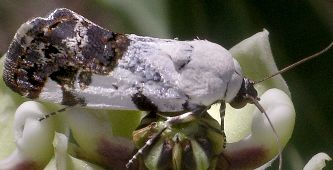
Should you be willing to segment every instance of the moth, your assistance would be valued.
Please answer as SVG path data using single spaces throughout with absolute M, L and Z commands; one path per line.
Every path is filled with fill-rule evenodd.
M 204 40 L 181 41 L 173 39 L 161 39 L 134 35 L 117 33 L 104 29 L 78 14 L 65 8 L 61 8 L 54 11 L 44 18 L 38 17 L 23 24 L 18 30 L 10 46 L 5 59 L 3 78 L 7 86 L 14 91 L 27 98 L 61 104 L 67 106 L 76 106 L 103 109 L 126 110 L 135 110 L 146 111 L 157 114 L 170 117 L 167 121 L 169 126 L 175 123 L 183 121 L 190 116 L 194 116 L 200 118 L 213 103 L 222 103 L 220 114 L 223 119 L 225 103 L 229 103 L 232 107 L 240 108 L 249 103 L 255 104 L 263 113 L 264 111 L 258 103 L 259 98 L 253 82 L 243 75 L 239 64 L 226 49 L 217 44 Z M 147 145 L 140 149 L 133 159 L 145 149 L 152 141 L 147 141 Z M 128 166 L 134 161 L 130 160 Z
M 240 89 L 248 88 L 252 89 L 252 96 L 256 99 L 256 93 L 249 80 L 243 78 L 239 64 L 226 49 L 219 45 L 205 40 L 181 41 L 115 33 L 102 28 L 81 16 L 67 9 L 57 9 L 46 18 L 36 18 L 22 25 L 19 29 L 7 53 L 4 72 L 4 81 L 11 89 L 25 97 L 57 103 L 69 106 L 80 105 L 85 107 L 152 111 L 174 115 L 196 110 L 199 112 L 216 102 L 223 101 L 230 103 L 239 103 Z

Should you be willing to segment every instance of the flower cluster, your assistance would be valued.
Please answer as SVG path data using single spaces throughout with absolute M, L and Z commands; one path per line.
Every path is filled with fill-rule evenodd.
M 1 81 L 0 86 L 0 102 L 2 106 L 0 110 L 0 169 L 92 169 L 96 170 L 105 168 L 126 169 L 125 165 L 135 152 L 137 148 L 143 145 L 150 137 L 151 133 L 159 130 L 159 126 L 163 121 L 156 120 L 135 130 L 140 124 L 143 113 L 135 111 L 115 111 L 84 109 L 73 108 L 42 121 L 37 120 L 44 115 L 62 107 L 49 104 L 43 104 L 32 101 L 27 101 L 22 104 L 22 98 L 12 92 Z M 153 144 L 151 149 L 143 154 L 143 158 L 135 162 L 131 168 L 136 169 L 143 166 L 153 169 L 163 168 L 165 166 L 176 168 L 183 167 L 201 169 L 213 168 L 218 169 L 252 169 L 269 166 L 271 161 L 275 159 L 291 137 L 295 121 L 295 112 L 288 88 L 281 75 L 256 85 L 260 98 L 260 103 L 263 107 L 277 132 L 279 139 L 277 144 L 272 128 L 265 117 L 254 105 L 249 105 L 241 109 L 237 110 L 227 106 L 224 122 L 224 132 L 219 130 L 219 104 L 213 105 L 204 118 L 168 129 L 155 144 Z M 229 50 L 240 64 L 245 75 L 252 80 L 259 80 L 266 76 L 278 72 L 272 55 L 268 38 L 268 32 L 264 30 L 241 42 Z M 320 169 L 324 167 L 324 160 L 331 159 L 325 154 L 317 154 L 304 169 Z M 181 157 L 181 153 L 186 153 L 191 156 Z

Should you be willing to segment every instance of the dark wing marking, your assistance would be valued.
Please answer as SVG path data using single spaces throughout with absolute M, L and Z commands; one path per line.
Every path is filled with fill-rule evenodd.
M 92 74 L 99 74 L 103 75 L 108 74 L 116 67 L 119 58 L 121 58 L 129 43 L 128 39 L 124 35 L 115 33 L 102 28 L 93 23 L 81 16 L 67 9 L 57 9 L 46 18 L 36 18 L 22 25 L 16 34 L 8 50 L 5 62 L 4 79 L 5 83 L 13 90 L 18 93 L 29 98 L 38 98 L 41 91 L 49 77 L 63 87 L 67 86 L 71 87 L 77 76 L 80 77 L 82 88 L 89 85 L 89 76 Z

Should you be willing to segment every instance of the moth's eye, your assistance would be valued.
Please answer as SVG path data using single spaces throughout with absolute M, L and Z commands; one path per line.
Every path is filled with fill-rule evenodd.
M 240 96 L 236 96 L 233 101 L 232 100 L 229 104 L 234 108 L 239 109 L 244 107 L 248 102 L 244 97 Z

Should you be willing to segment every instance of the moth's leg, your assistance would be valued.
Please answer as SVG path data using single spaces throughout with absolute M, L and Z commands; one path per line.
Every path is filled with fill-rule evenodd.
M 80 104 L 75 104 L 77 105 L 65 106 L 62 108 L 56 111 L 52 112 L 49 113 L 44 115 L 44 116 L 39 118 L 39 119 L 37 120 L 42 121 L 52 116 L 54 116 L 58 113 L 64 112 L 77 107 L 83 107 L 86 105 Z
M 159 116 L 156 111 L 150 111 L 142 118 L 138 127 L 136 127 L 136 131 L 138 129 L 140 129 L 149 125 L 153 122 L 157 120 L 158 116 Z
M 219 113 L 220 111 L 220 117 L 221 121 L 220 125 L 221 123 L 221 130 L 224 130 L 224 120 L 225 114 L 226 104 L 223 102 L 221 102 L 220 108 Z
M 176 124 L 189 122 L 194 120 L 202 116 L 202 114 L 208 109 L 201 107 L 191 112 L 187 112 L 183 114 L 176 116 L 170 117 L 166 117 L 162 115 L 161 116 L 166 118 L 166 120 L 163 128 L 158 132 L 153 135 L 150 139 L 146 141 L 145 145 L 140 148 L 133 156 L 128 162 L 126 165 L 126 168 L 130 168 L 130 167 L 137 158 L 137 157 L 143 153 L 145 149 L 154 144 L 156 141 L 166 129 Z
M 70 109 L 71 108 L 73 108 L 73 106 L 67 106 L 65 107 L 53 112 L 51 112 L 47 114 L 42 117 L 41 117 L 37 120 L 42 121 L 52 116 L 54 116 L 58 113 L 66 111 Z

